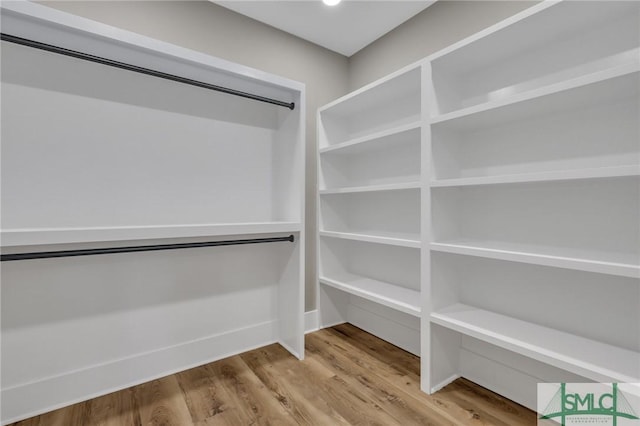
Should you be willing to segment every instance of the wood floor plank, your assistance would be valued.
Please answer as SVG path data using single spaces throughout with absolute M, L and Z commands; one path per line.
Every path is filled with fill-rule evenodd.
M 296 378 L 304 378 L 306 385 L 310 388 L 320 397 L 342 418 L 350 425 L 394 425 L 398 424 L 394 419 L 384 413 L 369 399 L 360 394 L 356 389 L 351 389 L 329 369 L 309 358 L 290 366 L 294 370 L 290 371 Z M 323 423 L 321 419 L 316 424 L 334 424 L 332 420 L 330 423 Z
M 178 426 L 306 425 L 333 426 L 359 425 L 402 426 L 422 425 L 443 426 L 528 426 L 536 424 L 536 413 L 465 379 L 460 378 L 432 396 L 420 391 L 420 359 L 350 324 L 337 326 L 306 335 L 306 360 L 299 361 L 278 344 L 271 345 L 209 364 L 19 422 L 13 426 L 144 426 L 151 425 Z
M 397 346 L 378 338 L 350 324 L 341 324 L 331 328 L 323 329 L 328 332 L 342 337 L 347 342 L 364 352 L 383 361 L 393 367 L 406 374 L 420 377 L 420 358 L 403 350 L 399 350 Z
M 311 383 L 306 376 L 305 366 L 279 345 L 275 344 L 240 355 L 241 357 L 252 370 L 271 391 L 275 397 L 298 423 L 304 425 L 320 425 L 324 424 L 339 425 L 350 425 L 347 421 L 322 397 L 316 386 Z M 333 374 L 316 371 L 316 375 L 330 378 Z
M 193 424 L 192 419 L 175 375 L 172 375 L 137 386 L 133 388 L 134 393 L 139 409 L 140 418 L 143 425 L 179 426 Z
M 323 363 L 335 371 L 349 384 L 360 389 L 369 397 L 376 401 L 384 410 L 401 424 L 438 426 L 443 425 L 456 426 L 456 421 L 452 418 L 448 418 L 446 414 L 439 411 L 439 407 L 434 408 L 428 403 L 428 398 L 421 400 L 413 397 L 403 389 L 396 386 L 371 371 L 365 366 L 355 363 L 346 354 L 342 353 L 341 349 L 325 343 L 320 336 L 315 335 L 307 337 L 309 357 Z M 317 343 L 321 345 L 313 346 Z
M 297 423 L 271 394 L 267 388 L 238 355 L 209 365 L 214 375 L 219 378 L 219 382 L 226 390 L 231 399 L 230 403 L 239 408 L 239 414 L 245 417 L 241 424 L 280 425 L 297 425 Z
M 87 401 L 86 405 L 88 408 L 88 416 L 85 420 L 86 423 L 97 426 L 141 426 L 141 421 L 133 389 L 132 387 L 119 392 L 115 392 L 110 394 Z
M 470 406 L 461 393 L 462 388 L 456 387 L 450 388 L 451 395 L 447 396 L 441 392 L 430 396 L 420 391 L 420 378 L 411 373 L 403 375 L 399 372 L 397 366 L 386 365 L 378 355 L 384 351 L 390 350 L 388 342 L 379 342 L 385 348 L 377 348 L 376 338 L 366 340 L 370 350 L 365 353 L 358 350 L 359 344 L 352 346 L 353 341 L 341 338 L 342 333 L 336 333 L 335 328 L 322 330 L 307 336 L 307 352 L 311 354 L 326 351 L 332 358 L 341 355 L 348 358 L 350 362 L 345 362 L 346 368 L 361 369 L 364 378 L 379 377 L 394 387 L 397 393 L 401 393 L 407 399 L 412 398 L 429 407 L 454 424 L 475 426 L 488 425 L 498 425 L 535 424 L 535 414 L 529 410 L 508 400 L 511 405 L 505 405 L 497 400 L 485 399 L 485 405 L 502 405 L 497 408 L 498 412 L 513 413 L 506 421 L 499 420 L 493 415 L 491 410 Z M 485 398 L 503 398 L 466 380 L 474 389 L 485 392 L 477 395 L 472 395 L 470 399 Z M 346 323 L 339 328 L 347 335 L 357 336 L 364 332 Z M 394 358 L 419 362 L 418 358 L 406 352 L 398 355 Z M 523 412 L 534 415 L 526 417 Z M 336 364 L 333 369 L 341 369 Z M 396 352 L 401 350 L 395 347 Z M 355 340 L 362 343 L 359 339 Z
M 202 422 L 206 420 L 211 424 L 237 424 L 244 419 L 238 412 L 238 408 L 233 405 L 233 400 L 229 394 L 219 381 L 214 372 L 209 365 L 206 365 L 184 371 L 176 374 L 177 381 L 184 395 L 186 403 L 194 423 Z
M 315 333 L 307 335 L 307 351 L 319 351 L 325 345 L 331 345 L 350 359 L 355 364 L 374 372 L 399 388 L 405 389 L 413 394 L 427 396 L 420 391 L 420 376 L 413 373 L 408 369 L 399 368 L 391 363 L 387 362 L 375 351 L 372 353 L 365 352 L 353 341 L 344 339 L 340 333 L 334 333 L 329 328 Z M 416 360 L 410 360 L 410 362 L 419 362 L 416 356 Z M 401 349 L 395 348 L 396 352 Z
M 458 406 L 473 415 L 488 420 L 486 424 L 501 426 L 501 425 L 508 426 L 515 424 L 535 424 L 537 416 L 534 412 L 516 403 L 477 385 L 465 379 L 459 379 L 444 388 L 439 392 L 433 395 L 432 398 L 437 398 L 441 400 L 446 399 L 453 402 Z
M 54 426 L 59 426 L 78 425 L 85 424 L 88 416 L 88 408 L 86 404 L 76 404 L 71 406 L 56 410 L 39 416 L 39 425 Z

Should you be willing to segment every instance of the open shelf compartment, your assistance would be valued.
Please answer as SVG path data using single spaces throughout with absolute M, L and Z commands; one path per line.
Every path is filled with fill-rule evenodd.
M 638 142 L 640 135 L 637 118 L 640 114 L 640 72 L 636 71 L 521 103 L 466 116 L 432 125 L 432 137 L 433 179 L 438 180 L 474 178 L 517 179 L 526 180 L 528 174 L 556 172 L 559 179 L 564 171 L 569 175 L 593 169 L 638 166 L 640 162 Z
M 320 283 L 343 291 L 383 305 L 408 314 L 419 317 L 421 310 L 419 305 L 420 297 L 420 292 L 415 290 L 357 275 L 345 273 L 333 276 L 320 276 Z
M 640 381 L 640 352 L 625 349 L 584 338 L 575 335 L 462 304 L 455 304 L 431 313 L 431 321 L 436 324 L 531 358 L 585 377 L 598 382 L 608 382 L 635 383 Z
M 432 191 L 433 235 L 431 245 L 432 250 L 463 254 L 633 277 L 638 276 L 640 255 L 640 196 L 640 179 L 637 175 L 607 179 L 525 183 L 508 185 L 437 188 Z
M 323 231 L 343 234 L 353 234 L 412 241 L 411 245 L 420 240 L 420 192 L 417 188 L 388 191 L 360 192 L 350 193 L 321 195 L 320 202 L 320 230 Z
M 459 374 L 472 379 L 483 378 L 484 385 L 501 388 L 511 398 L 528 406 L 535 403 L 536 382 L 579 382 L 587 380 L 604 381 L 637 379 L 640 372 L 640 312 L 637 308 L 640 287 L 638 278 L 601 274 L 584 271 L 445 252 L 432 251 L 429 256 L 431 268 L 430 314 L 431 368 L 430 389 Z M 508 376 L 512 376 L 515 381 L 495 381 Z
M 340 149 L 326 151 L 320 155 L 320 166 L 319 185 L 320 191 L 353 187 L 384 185 L 403 184 L 419 181 L 421 168 L 420 156 L 421 148 L 420 127 L 413 125 L 398 132 L 364 142 L 344 146 Z
M 324 149 L 358 138 L 365 137 L 403 125 L 413 123 L 420 120 L 421 102 L 421 75 L 419 66 L 414 66 L 407 70 L 403 70 L 382 81 L 377 82 L 343 98 L 337 100 L 319 110 L 319 148 Z
M 325 236 L 320 237 L 320 282 L 324 284 L 402 312 L 415 316 L 419 316 L 420 310 L 420 263 L 420 251 L 406 247 L 372 243 L 364 241 L 338 239 Z
M 614 67 L 630 59 L 637 62 L 637 49 L 640 30 L 637 24 L 640 14 L 640 5 L 636 2 L 596 2 L 582 3 L 569 1 L 538 5 L 492 28 L 469 38 L 431 57 L 435 92 L 435 96 L 432 109 L 435 116 L 490 102 L 506 99 L 515 95 Z

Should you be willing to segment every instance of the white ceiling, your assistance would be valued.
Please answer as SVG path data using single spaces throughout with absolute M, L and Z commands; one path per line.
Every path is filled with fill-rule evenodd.
M 211 0 L 217 4 L 346 56 L 350 56 L 434 3 L 436 0 L 375 0 L 371 1 L 359 0 L 344 0 L 336 6 L 326 6 L 319 0 L 287 0 L 283 1 L 263 0 L 243 0 L 221 1 Z

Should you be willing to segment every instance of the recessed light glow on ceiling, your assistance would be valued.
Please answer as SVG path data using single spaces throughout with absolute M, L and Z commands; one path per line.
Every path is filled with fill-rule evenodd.
M 340 3 L 342 1 L 340 0 L 323 0 L 323 3 L 326 5 L 330 6 L 334 6 Z

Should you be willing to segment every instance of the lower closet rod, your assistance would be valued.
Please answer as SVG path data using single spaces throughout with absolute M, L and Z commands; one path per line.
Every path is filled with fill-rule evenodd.
M 96 63 L 152 76 L 207 89 L 225 93 L 288 108 L 292 110 L 295 108 L 295 103 L 278 100 L 233 89 L 158 71 L 97 56 L 36 41 L 4 33 L 0 33 L 1 40 L 71 57 Z
M 139 252 L 147 251 L 170 250 L 219 246 L 281 242 L 294 242 L 294 235 L 290 235 L 286 237 L 280 237 L 232 240 L 170 244 L 119 247 L 103 248 L 56 251 L 6 254 L 0 256 L 0 261 L 28 260 L 35 259 L 83 256 L 109 254 Z

